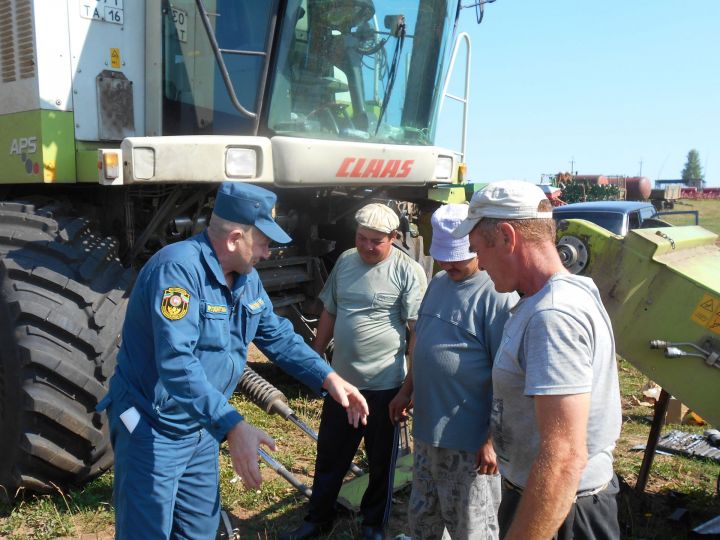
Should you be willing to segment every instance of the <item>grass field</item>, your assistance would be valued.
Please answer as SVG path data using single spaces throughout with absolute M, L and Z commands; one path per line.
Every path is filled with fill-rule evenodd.
M 641 389 L 647 379 L 622 358 L 619 364 L 623 405 L 623 428 L 616 452 L 616 470 L 623 483 L 619 507 L 623 538 L 692 539 L 691 528 L 720 513 L 720 502 L 716 491 L 720 465 L 714 462 L 680 456 L 657 455 L 652 469 L 646 493 L 637 495 L 631 488 L 635 484 L 643 453 L 632 448 L 646 442 L 652 409 L 644 404 Z M 21 496 L 13 505 L 0 503 L 0 539 L 48 539 L 53 538 L 108 539 L 114 536 L 112 505 L 112 474 L 108 473 L 79 490 L 43 496 Z M 221 492 L 223 504 L 243 539 L 274 539 L 279 532 L 297 526 L 304 516 L 304 497 L 266 466 L 261 465 L 265 481 L 260 491 L 245 491 L 236 479 L 226 452 L 221 450 Z M 291 424 L 278 417 L 269 416 L 240 396 L 235 396 L 234 403 L 252 424 L 268 431 L 276 440 L 279 450 L 273 455 L 301 481 L 311 485 L 314 460 L 314 442 Z M 284 392 L 297 415 L 317 430 L 321 401 L 304 392 L 291 380 L 256 355 L 251 358 L 251 366 Z M 699 210 L 701 226 L 720 233 L 720 201 L 682 201 L 675 209 Z M 408 489 L 396 493 L 389 538 L 404 531 Z M 360 528 L 353 515 L 345 513 L 325 538 L 353 539 Z M 686 431 L 702 432 L 703 427 L 667 426 Z M 677 520 L 672 517 L 677 508 L 686 510 Z M 684 218 L 673 216 L 668 219 L 679 225 Z M 356 461 L 362 467 L 365 461 L 361 452 Z
M 699 212 L 699 224 L 705 228 L 716 233 L 720 234 L 720 200 L 701 200 L 681 199 L 671 211 L 684 211 L 686 210 Z M 687 215 L 670 215 L 664 219 L 675 225 L 687 225 L 694 224 L 694 217 Z
M 616 454 L 616 469 L 624 484 L 620 500 L 620 516 L 624 538 L 691 539 L 690 528 L 720 513 L 720 503 L 715 493 L 720 464 L 679 456 L 657 455 L 646 493 L 638 496 L 628 486 L 634 486 L 643 453 L 631 448 L 646 441 L 652 409 L 639 403 L 645 378 L 626 362 L 621 360 L 620 367 L 624 425 Z M 29 496 L 13 505 L 0 505 L 0 538 L 17 539 L 23 538 L 42 539 L 57 538 L 108 539 L 113 537 L 113 519 L 111 503 L 112 475 L 107 474 L 80 490 L 44 496 Z M 304 497 L 266 466 L 261 465 L 265 481 L 260 491 L 243 490 L 232 471 L 227 453 L 224 449 L 221 453 L 221 492 L 223 504 L 243 539 L 273 539 L 280 532 L 300 523 L 304 515 Z M 235 404 L 253 424 L 268 431 L 276 440 L 278 447 L 275 457 L 300 480 L 310 485 L 314 459 L 314 442 L 297 428 L 276 416 L 269 416 L 242 397 L 234 397 Z M 283 391 L 298 416 L 317 430 L 321 401 L 301 391 L 293 381 L 257 357 L 251 366 Z M 408 489 L 396 493 L 389 538 L 404 531 Z M 353 515 L 346 511 L 337 522 L 334 530 L 324 538 L 353 539 L 360 527 Z M 676 508 L 688 509 L 682 520 L 677 522 L 668 519 Z M 668 426 L 689 431 L 702 431 L 702 427 Z M 360 466 L 365 465 L 362 452 L 356 461 Z

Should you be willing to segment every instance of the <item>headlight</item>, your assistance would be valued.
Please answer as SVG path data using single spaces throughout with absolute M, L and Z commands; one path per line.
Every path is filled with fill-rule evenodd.
M 234 178 L 253 178 L 257 176 L 257 155 L 255 149 L 250 148 L 228 147 L 226 154 L 226 164 L 225 162 L 226 176 Z
M 449 156 L 438 156 L 435 168 L 435 173 L 434 175 L 437 180 L 448 180 L 452 177 L 453 169 L 453 158 Z
M 144 180 L 150 180 L 155 174 L 155 149 L 148 147 L 134 147 L 132 152 L 134 175 L 137 179 Z

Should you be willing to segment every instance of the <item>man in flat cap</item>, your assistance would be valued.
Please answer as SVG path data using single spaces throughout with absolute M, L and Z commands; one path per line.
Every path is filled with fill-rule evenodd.
M 352 430 L 366 422 L 367 404 L 357 389 L 342 378 L 294 332 L 290 323 L 276 314 L 253 266 L 269 256 L 269 242 L 288 243 L 291 238 L 271 219 L 275 194 L 253 185 L 227 182 L 219 187 L 210 224 L 205 232 L 161 249 L 146 264 L 138 275 L 128 306 L 116 370 L 110 382 L 110 391 L 97 407 L 108 411 L 111 440 L 115 454 L 114 496 L 117 539 L 165 538 L 214 539 L 219 523 L 218 456 L 220 443 L 226 438 L 234 469 L 248 488 L 258 488 L 262 480 L 257 460 L 257 450 L 261 444 L 274 450 L 274 441 L 265 433 L 248 424 L 228 400 L 244 370 L 248 346 L 252 341 L 274 363 L 314 390 L 325 389 L 337 402 Z
M 618 484 L 613 471 L 613 452 L 621 428 L 621 406 L 612 325 L 592 279 L 567 273 L 555 247 L 555 226 L 550 203 L 540 188 L 523 181 L 494 182 L 472 196 L 468 216 L 452 233 L 458 239 L 469 235 L 470 245 L 499 292 L 517 291 L 524 294 L 506 323 L 492 369 L 493 401 L 491 414 L 492 438 L 503 480 L 499 520 L 501 539 L 586 538 L 619 539 L 616 499 Z
M 351 430 L 342 420 L 343 411 L 331 400 L 325 399 L 322 412 L 312 493 L 305 522 L 297 529 L 280 537 L 289 540 L 313 538 L 330 529 L 335 516 L 335 504 L 344 477 L 363 437 L 369 465 L 369 484 L 361 502 L 363 521 L 362 538 L 382 540 L 390 510 L 394 469 L 394 454 L 397 448 L 398 433 L 388 415 L 388 405 L 398 391 L 406 375 L 405 351 L 408 334 L 412 330 L 427 283 L 424 271 L 420 265 L 392 244 L 397 234 L 399 220 L 395 212 L 385 205 L 373 203 L 365 206 L 356 213 L 357 228 L 354 248 L 346 251 L 339 257 L 320 296 L 324 305 L 313 346 L 320 354 L 325 351 L 330 340 L 334 337 L 333 366 L 340 375 L 360 389 L 370 408 L 367 426 Z

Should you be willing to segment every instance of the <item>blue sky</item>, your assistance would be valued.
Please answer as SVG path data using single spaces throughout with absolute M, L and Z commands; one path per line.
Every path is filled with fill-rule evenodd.
M 708 185 L 720 186 L 720 0 L 550 0 L 499 0 L 485 6 L 485 17 L 481 25 L 475 24 L 474 9 L 463 9 L 460 30 L 468 32 L 472 40 L 471 93 L 467 154 L 469 178 L 475 182 L 512 178 L 539 182 L 541 174 L 570 170 L 572 160 L 578 174 L 641 175 L 651 178 L 679 178 L 689 149 L 697 148 Z M 446 101 L 436 140 L 438 145 L 460 148 L 459 104 Z M 450 90 L 458 95 L 460 78 L 456 72 Z M 465 63 L 459 56 L 458 66 Z

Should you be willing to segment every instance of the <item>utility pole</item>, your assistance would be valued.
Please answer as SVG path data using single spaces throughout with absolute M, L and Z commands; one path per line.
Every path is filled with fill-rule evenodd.
M 642 158 L 639 163 L 639 172 L 638 176 L 642 177 L 642 169 L 643 163 Z
M 571 159 L 570 163 L 571 167 L 570 168 L 570 172 L 571 176 L 575 176 L 574 169 L 574 155 Z

